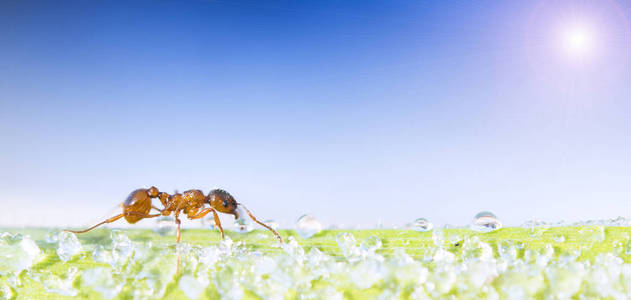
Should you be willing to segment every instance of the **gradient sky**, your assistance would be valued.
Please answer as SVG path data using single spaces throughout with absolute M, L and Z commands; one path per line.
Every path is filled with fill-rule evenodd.
M 400 226 L 422 216 L 437 224 L 467 225 L 479 210 L 492 210 L 507 226 L 533 219 L 573 221 L 631 215 L 631 51 L 630 3 L 611 1 L 240 1 L 53 1 L 0 1 L 0 226 L 39 225 L 87 225 L 111 215 L 133 189 L 154 185 L 166 192 L 224 187 L 262 219 L 274 219 L 288 227 L 303 213 L 313 214 L 326 225 L 373 227 L 380 219 L 386 226 Z M 575 23 L 590 28 L 590 54 L 576 58 L 563 49 L 563 27 Z

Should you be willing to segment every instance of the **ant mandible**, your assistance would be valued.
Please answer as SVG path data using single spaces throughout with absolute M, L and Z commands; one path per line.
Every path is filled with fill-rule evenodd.
M 175 193 L 171 195 L 160 191 L 154 186 L 148 189 L 138 189 L 132 192 L 122 204 L 123 209 L 123 213 L 115 216 L 84 230 L 70 230 L 66 229 L 65 231 L 76 233 L 85 233 L 99 226 L 107 223 L 111 223 L 124 217 L 128 223 L 133 224 L 143 219 L 161 216 L 168 216 L 173 213 L 177 227 L 177 242 L 180 243 L 181 233 L 179 214 L 182 212 L 187 215 L 188 219 L 199 219 L 212 212 L 214 216 L 215 225 L 221 230 L 222 240 L 224 237 L 224 232 L 219 219 L 218 212 L 234 215 L 237 220 L 239 217 L 237 210 L 238 205 L 244 208 L 252 220 L 271 231 L 282 244 L 282 238 L 276 231 L 267 225 L 257 220 L 254 216 L 243 204 L 239 203 L 226 191 L 219 189 L 211 190 L 206 197 L 201 190 L 189 190 L 182 193 Z M 160 209 L 152 204 L 153 198 L 158 198 L 164 208 Z M 148 214 L 152 208 L 160 212 L 156 214 Z M 211 207 L 203 207 L 208 203 Z

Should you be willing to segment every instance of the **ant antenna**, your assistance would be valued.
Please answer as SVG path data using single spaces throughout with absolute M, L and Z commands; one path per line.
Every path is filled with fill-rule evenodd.
M 244 208 L 252 220 L 271 231 L 281 243 L 283 242 L 281 237 L 274 229 L 263 223 L 257 220 L 251 212 L 246 206 L 241 203 L 237 203 L 237 205 L 239 205 Z

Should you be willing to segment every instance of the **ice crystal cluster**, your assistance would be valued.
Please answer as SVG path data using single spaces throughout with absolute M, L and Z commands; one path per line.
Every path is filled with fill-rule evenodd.
M 350 232 L 342 232 L 335 235 L 334 243 L 323 246 L 303 246 L 291 236 L 282 244 L 278 243 L 266 248 L 259 248 L 228 238 L 208 247 L 183 242 L 179 245 L 154 245 L 150 239 L 134 240 L 121 231 L 111 230 L 108 242 L 93 244 L 70 233 L 55 234 L 37 243 L 25 235 L 5 233 L 0 236 L 0 299 L 9 299 L 19 296 L 30 298 L 68 296 L 145 299 L 149 298 L 236 299 L 248 298 L 283 299 L 290 297 L 301 299 L 346 299 L 350 298 L 405 299 L 461 298 L 466 299 L 529 299 L 536 298 L 631 299 L 631 264 L 625 262 L 631 253 L 631 245 L 627 240 L 615 241 L 610 247 L 612 251 L 604 251 L 590 259 L 580 259 L 583 248 L 565 252 L 559 251 L 555 244 L 565 242 L 560 240 L 534 249 L 527 243 L 505 239 L 492 243 L 483 241 L 476 235 L 452 235 L 436 228 L 432 233 L 433 243 L 425 249 L 423 257 L 414 257 L 401 248 L 389 248 L 388 243 L 375 235 L 359 240 Z M 589 245 L 600 245 L 605 231 L 601 225 L 582 229 Z M 177 271 L 178 254 L 182 270 Z M 32 292 L 38 288 L 43 292 Z

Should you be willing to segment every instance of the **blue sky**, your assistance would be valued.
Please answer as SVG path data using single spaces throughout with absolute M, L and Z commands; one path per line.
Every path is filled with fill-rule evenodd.
M 466 225 L 479 210 L 491 210 L 509 226 L 531 219 L 578 220 L 627 216 L 631 191 L 631 84 L 629 4 L 610 1 L 479 1 L 473 2 L 359 1 L 307 1 L 291 2 L 229 1 L 66 2 L 14 1 L 0 3 L 0 200 L 4 208 L 0 213 L 0 225 L 87 225 L 107 216 L 134 188 L 155 186 L 164 191 L 225 188 L 263 219 L 275 219 L 288 226 L 304 213 L 312 214 L 330 226 L 373 226 L 379 219 L 387 226 L 399 226 L 423 216 L 438 224 Z M 574 23 L 589 29 L 589 54 L 572 52 L 564 47 L 564 28 Z

